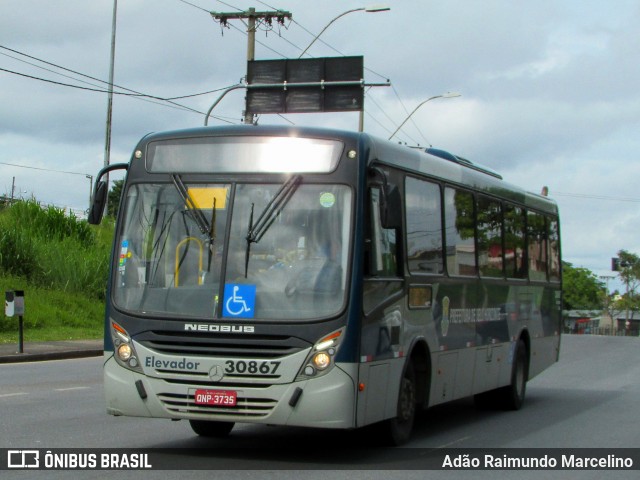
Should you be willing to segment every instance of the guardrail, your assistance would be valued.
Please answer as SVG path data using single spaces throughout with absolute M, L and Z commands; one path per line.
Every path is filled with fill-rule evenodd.
M 631 330 L 619 329 L 612 329 L 609 327 L 586 327 L 588 328 L 574 330 L 568 329 L 563 329 L 563 334 L 580 335 L 592 335 L 611 336 L 638 337 L 639 334 L 638 330 L 630 329 Z

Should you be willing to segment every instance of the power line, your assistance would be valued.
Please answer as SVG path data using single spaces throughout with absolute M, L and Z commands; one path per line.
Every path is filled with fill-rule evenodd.
M 202 11 L 206 13 L 211 16 L 213 12 L 197 5 L 186 0 L 177 0 L 180 2 Z M 279 52 L 267 45 L 256 39 L 256 43 L 257 43 L 276 54 L 283 58 L 287 58 L 287 56 Z M 225 23 L 222 27 L 233 28 L 241 33 L 246 36 L 249 34 L 238 27 L 232 24 Z M 220 3 L 235 10 L 239 13 L 244 12 L 240 8 L 222 1 L 220 0 L 216 0 Z M 273 8 L 273 10 L 279 10 L 274 8 Z M 258 2 L 261 3 L 265 2 Z
M 1 49 L 7 50 L 20 55 L 54 67 L 92 80 L 108 85 L 109 85 L 109 82 L 102 80 L 80 72 L 62 66 L 39 58 L 10 48 L 2 45 L 0 45 Z M 138 95 L 145 95 L 140 92 L 120 86 L 114 83 L 112 86 L 132 93 Z M 37 67 L 40 68 L 44 67 Z
M 206 114 L 198 110 L 176 102 L 172 100 L 199 96 L 224 90 L 229 87 L 177 97 L 166 98 L 142 93 L 119 85 L 113 84 L 113 86 L 127 92 L 120 92 L 114 91 L 113 94 L 135 98 L 152 103 L 169 107 L 188 111 L 202 115 Z M 22 62 L 64 77 L 91 85 L 95 88 L 84 87 L 34 76 L 11 70 L 2 68 L 0 70 L 12 74 L 57 85 L 62 86 L 101 93 L 108 93 L 108 90 L 96 86 L 88 82 L 65 75 L 21 59 L 0 52 L 1 54 Z M 31 59 L 54 67 L 104 84 L 109 85 L 109 82 L 85 74 L 53 63 L 16 50 L 2 45 L 0 45 L 0 49 L 4 49 Z M 213 116 L 219 120 L 228 123 L 235 123 L 219 116 Z
M 553 196 L 560 196 L 576 198 L 590 199 L 612 201 L 629 202 L 636 203 L 640 203 L 640 198 L 628 197 L 618 197 L 602 195 L 587 194 L 575 193 L 553 192 Z
M 2 71 L 16 75 L 40 81 L 57 85 L 69 87 L 83 90 L 103 93 L 107 93 L 107 90 L 100 88 L 92 88 L 60 82 L 30 75 L 3 68 L 0 67 L 0 71 Z M 116 94 L 128 96 L 140 96 L 138 95 L 134 95 L 122 92 L 113 92 Z
M 173 97 L 162 97 L 146 94 L 118 85 L 114 83 L 113 86 L 132 93 L 127 94 L 120 92 L 117 94 L 124 95 L 144 97 L 158 100 L 167 101 L 204 95 L 217 92 L 226 89 L 224 88 L 213 90 L 192 94 Z M 102 80 L 74 70 L 65 67 L 30 55 L 2 45 L 0 45 L 0 49 L 4 49 L 31 59 L 80 76 L 108 85 L 108 81 Z M 7 54 L 0 52 L 3 55 L 13 59 L 58 75 L 90 85 L 97 86 L 90 83 L 55 71 Z
M 51 73 L 76 81 L 89 85 L 91 85 L 94 87 L 98 87 L 98 86 L 89 82 L 79 79 L 72 77 L 73 76 L 63 74 L 36 64 L 14 56 L 6 53 L 0 52 L 0 54 L 7 57 L 20 62 Z M 1 46 L 0 46 L 0 48 L 6 48 Z
M 291 18 L 290 21 L 312 37 L 317 37 L 312 32 L 303 25 L 296 21 L 295 19 Z M 341 56 L 346 56 L 346 54 L 337 49 L 320 38 L 316 40 L 323 44 Z M 278 35 L 278 37 L 296 49 L 302 52 L 303 48 L 297 45 L 282 35 Z M 211 12 L 208 10 L 185 0 L 178 0 L 178 1 L 210 14 Z M 267 45 L 259 41 L 256 42 L 276 54 L 281 56 L 283 58 L 287 58 L 289 57 L 279 52 Z M 369 68 L 364 67 L 365 70 L 375 75 L 388 81 L 388 76 L 379 73 Z M 276 7 L 272 6 L 265 2 L 260 0 L 255 0 L 259 3 L 274 10 L 278 10 Z M 235 9 L 241 11 L 239 8 L 219 0 L 218 2 Z M 233 25 L 230 25 L 245 35 L 247 35 L 245 32 Z M 313 58 L 310 54 L 309 56 Z
M 341 56 L 347 55 L 318 37 L 303 25 L 290 17 L 290 22 L 296 25 L 309 35 Z M 211 15 L 210 11 L 186 0 L 178 0 L 180 2 L 207 13 Z M 287 58 L 289 57 L 277 51 L 259 40 L 255 41 L 282 58 Z M 381 74 L 365 66 L 364 70 L 385 80 L 390 83 L 389 77 Z M 278 35 L 278 37 L 299 51 L 304 50 L 283 35 Z M 248 33 L 232 24 L 225 23 L 224 25 L 228 28 L 232 27 L 247 37 Z M 261 0 L 255 0 L 259 3 L 275 11 L 280 10 L 268 3 Z M 218 0 L 219 2 L 240 12 L 243 12 L 239 8 Z M 394 88 L 395 93 L 403 107 L 406 110 L 398 93 Z M 373 118 L 382 127 L 382 123 L 376 119 L 367 111 L 368 116 Z M 376 104 L 381 110 L 387 118 L 391 121 L 389 117 L 380 106 Z M 429 144 L 428 140 L 420 132 L 426 143 Z M 310 57 L 314 57 L 307 53 Z
M 431 146 L 431 144 L 416 123 L 414 119 L 410 117 L 409 111 L 402 100 L 396 88 L 392 84 L 392 89 L 398 101 L 402 107 L 405 111 L 406 115 L 409 117 L 411 122 L 424 140 L 427 145 Z M 406 132 L 402 132 L 410 138 L 411 138 Z
M 188 1 L 184 0 L 177 0 L 179 1 L 190 6 L 208 13 L 209 11 L 204 8 L 194 4 Z
M 92 174 L 77 172 L 65 171 L 45 168 L 14 164 L 5 162 L 0 162 L 1 165 L 5 165 L 9 166 L 29 169 L 36 170 L 52 172 L 68 174 L 87 176 Z
M 134 98 L 136 98 L 167 107 L 188 111 L 202 115 L 206 115 L 205 113 L 196 109 L 182 105 L 167 99 L 146 94 L 137 94 L 113 91 L 113 94 Z M 23 77 L 56 85 L 88 91 L 102 93 L 108 93 L 108 90 L 100 88 L 93 88 L 61 82 L 34 76 L 0 67 L 0 71 L 2 71 Z M 220 116 L 210 115 L 219 120 L 228 123 L 235 123 Z M 225 90 L 230 87 L 226 87 L 206 92 L 211 93 Z M 158 100 L 162 102 L 167 102 L 169 105 L 162 103 L 149 100 L 151 99 Z M 203 95 L 204 93 L 191 95 L 190 96 L 194 96 Z M 176 98 L 187 98 L 188 96 L 178 97 Z
M 283 58 L 287 58 L 287 56 L 280 52 L 272 48 L 268 45 L 264 43 L 257 39 L 255 41 L 262 46 Z M 242 34 L 248 37 L 249 34 L 245 31 L 233 24 L 226 23 L 223 25 L 223 29 L 226 25 L 227 28 L 231 27 L 238 31 Z

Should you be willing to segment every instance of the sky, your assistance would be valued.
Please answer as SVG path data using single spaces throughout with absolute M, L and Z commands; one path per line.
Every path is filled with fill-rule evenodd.
M 457 98 L 435 98 L 418 108 L 393 141 L 445 149 L 500 172 L 507 181 L 539 194 L 544 185 L 560 207 L 563 260 L 603 276 L 610 275 L 611 260 L 621 248 L 640 255 L 640 87 L 640 3 L 634 0 L 539 0 L 532 2 L 505 0 L 387 0 L 388 11 L 373 13 L 357 10 L 334 20 L 304 57 L 363 55 L 366 83 L 391 83 L 389 87 L 370 87 L 365 94 L 364 131 L 387 139 L 417 105 L 429 98 L 451 92 L 461 93 Z M 1 0 L 0 5 L 0 195 L 13 195 L 82 212 L 88 208 L 90 180 L 104 164 L 108 77 L 114 0 Z M 323 28 L 345 11 L 375 4 L 348 0 L 226 0 L 119 0 L 117 14 L 113 110 L 110 163 L 127 162 L 139 138 L 150 132 L 204 125 L 204 114 L 227 87 L 238 84 L 246 73 L 247 27 L 239 20 L 230 20 L 226 29 L 213 19 L 210 12 L 241 12 L 253 6 L 258 11 L 287 10 L 293 17 L 283 25 L 261 26 L 256 35 L 256 60 L 297 58 Z M 329 114 L 262 115 L 258 123 L 309 125 L 355 130 L 359 126 L 356 113 Z M 214 110 L 210 126 L 242 122 L 243 89 L 227 94 Z M 610 288 L 623 288 L 613 280 Z M 132 96 L 135 91 L 149 97 Z

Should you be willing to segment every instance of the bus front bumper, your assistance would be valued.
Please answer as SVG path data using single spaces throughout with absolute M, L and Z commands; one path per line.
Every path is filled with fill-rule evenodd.
M 216 390 L 216 387 L 172 382 L 134 372 L 118 365 L 112 355 L 106 354 L 104 368 L 104 383 L 107 412 L 113 415 L 178 419 L 191 419 L 245 423 L 254 423 L 321 428 L 353 428 L 355 424 L 356 387 L 353 379 L 356 375 L 356 365 L 339 364 L 326 374 L 318 378 L 290 383 L 256 387 L 248 384 L 232 387 L 237 395 L 237 405 L 232 407 L 214 407 L 195 405 L 195 391 L 199 389 Z M 220 390 L 229 390 L 229 387 L 220 387 Z

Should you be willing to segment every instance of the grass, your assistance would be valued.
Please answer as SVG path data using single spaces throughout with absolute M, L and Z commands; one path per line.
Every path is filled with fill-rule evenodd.
M 109 255 L 113 233 L 113 221 L 106 220 L 100 227 L 89 226 L 86 221 L 80 220 L 55 207 L 43 207 L 34 200 L 17 202 L 9 207 L 0 208 L 0 295 L 9 290 L 25 290 L 24 342 L 78 339 L 99 339 L 103 335 L 104 301 L 108 273 Z M 6 318 L 2 310 L 0 317 L 0 343 L 18 342 L 18 317 Z
M 25 297 L 24 336 L 25 342 L 33 341 L 92 339 L 102 338 L 104 318 L 104 303 L 87 297 L 81 294 L 50 289 L 31 285 L 22 278 L 2 275 L 0 279 L 0 291 L 4 293 L 8 290 L 24 290 Z M 0 343 L 13 343 L 18 341 L 18 317 L 6 317 L 3 310 L 0 320 Z

